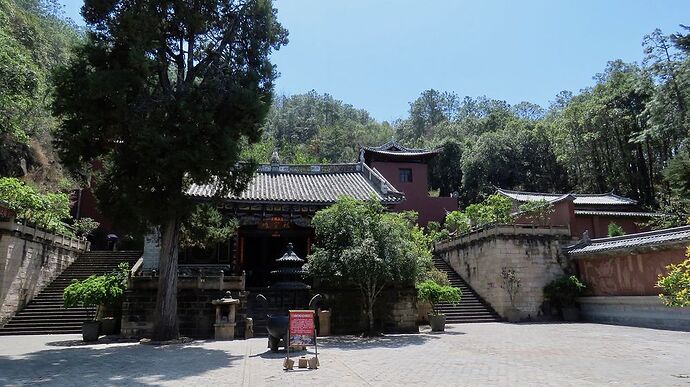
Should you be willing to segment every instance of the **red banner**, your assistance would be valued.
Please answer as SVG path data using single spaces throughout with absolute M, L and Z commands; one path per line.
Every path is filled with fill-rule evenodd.
M 311 345 L 315 345 L 315 335 L 314 310 L 289 310 L 289 345 L 300 345 L 304 346 Z

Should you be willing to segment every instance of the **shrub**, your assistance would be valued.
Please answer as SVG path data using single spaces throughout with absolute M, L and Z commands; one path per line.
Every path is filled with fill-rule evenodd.
M 93 275 L 81 281 L 75 280 L 65 288 L 63 295 L 65 308 L 80 306 L 84 307 L 89 306 L 96 306 L 97 310 L 94 319 L 98 314 L 98 310 L 103 306 L 112 305 L 120 301 L 125 289 L 125 282 L 129 265 L 125 263 L 121 263 L 118 267 L 118 271 L 112 273 L 101 275 Z
M 75 221 L 73 226 L 79 236 L 87 236 L 91 234 L 95 230 L 99 227 L 100 223 L 91 218 L 85 217 L 79 219 Z
M 573 275 L 569 276 L 565 275 L 554 280 L 544 287 L 544 296 L 554 303 L 555 306 L 560 307 L 567 307 L 575 305 L 575 299 L 580 296 L 586 287 L 576 276 Z
M 482 202 L 469 205 L 464 212 L 460 211 L 454 211 L 448 214 L 445 219 L 446 229 L 452 233 L 464 233 L 468 231 L 473 227 L 480 227 L 485 225 L 497 223 L 504 224 L 510 224 L 514 222 L 514 218 L 511 214 L 512 210 L 512 201 L 508 198 L 502 195 L 495 194 L 490 196 Z
M 453 211 L 446 215 L 445 222 L 445 227 L 448 232 L 453 233 L 461 234 L 469 231 L 471 227 L 469 219 L 465 213 L 460 211 Z
M 515 307 L 514 302 L 518 292 L 521 285 L 521 281 L 517 274 L 515 270 L 507 267 L 503 267 L 501 271 L 502 287 L 508 294 L 511 306 Z
M 608 226 L 608 237 L 613 237 L 625 235 L 625 232 L 621 226 L 613 222 L 610 222 Z
M 667 306 L 676 307 L 690 307 L 690 246 L 686 254 L 687 259 L 677 265 L 673 264 L 667 266 L 668 272 L 666 276 L 660 274 L 656 286 L 663 289 L 663 293 L 659 295 Z
M 442 286 L 432 280 L 427 280 L 417 286 L 419 299 L 431 303 L 432 307 L 432 313 L 437 316 L 439 313 L 437 309 L 437 303 L 442 302 L 448 302 L 456 304 L 461 300 L 462 292 L 457 288 L 450 286 Z
M 523 204 L 519 208 L 519 210 L 525 218 L 525 219 L 531 223 L 539 225 L 545 225 L 549 223 L 551 219 L 551 216 L 554 212 L 554 207 L 552 203 L 545 200 L 545 198 L 537 201 L 529 201 Z
M 7 202 L 11 210 L 15 211 L 18 220 L 33 223 L 42 228 L 52 231 L 68 235 L 73 235 L 72 231 L 67 227 L 63 220 L 70 218 L 69 210 L 70 204 L 68 195 L 64 193 L 40 193 L 39 191 L 16 178 L 0 177 L 0 200 Z

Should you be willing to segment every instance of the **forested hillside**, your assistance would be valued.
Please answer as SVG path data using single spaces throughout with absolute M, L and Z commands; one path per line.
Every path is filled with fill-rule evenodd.
M 303 163 L 326 162 L 352 162 L 357 160 L 359 146 L 380 144 L 394 137 L 410 147 L 443 147 L 443 152 L 432 163 L 431 186 L 443 196 L 459 191 L 462 206 L 482 200 L 498 186 L 510 189 L 561 192 L 614 192 L 637 199 L 646 206 L 676 213 L 679 220 L 687 215 L 690 192 L 690 159 L 688 152 L 690 89 L 690 33 L 682 25 L 677 33 L 666 35 L 657 29 L 641 39 L 640 64 L 613 60 L 598 74 L 593 75 L 595 84 L 574 94 L 566 91 L 559 93 L 547 108 L 526 101 L 515 105 L 487 97 L 461 97 L 460 91 L 425 90 L 410 104 L 407 116 L 390 123 L 377 121 L 365 110 L 316 91 L 294 96 L 277 96 L 265 124 L 261 143 L 245 149 L 244 157 L 266 162 L 275 148 L 279 149 L 282 162 Z M 65 189 L 70 184 L 53 152 L 52 133 L 58 124 L 49 112 L 52 99 L 51 72 L 57 66 L 66 63 L 81 35 L 72 23 L 63 19 L 56 2 L 37 0 L 0 0 L 0 175 L 21 177 L 49 190 Z
M 71 48 L 80 40 L 80 34 L 73 24 L 62 18 L 59 4 L 55 1 L 27 0 L 0 0 L 0 144 L 0 176 L 23 177 L 48 190 L 69 186 L 61 167 L 54 154 L 52 144 L 52 134 L 57 125 L 56 120 L 51 116 L 50 107 L 52 100 L 51 72 L 57 66 L 66 63 L 71 53 Z
M 643 38 L 641 50 L 644 60 L 639 64 L 612 60 L 600 74 L 594 74 L 595 85 L 576 94 L 566 91 L 559 93 L 547 108 L 526 101 L 512 106 L 504 101 L 483 97 L 460 97 L 456 92 L 427 90 L 410 103 L 408 116 L 391 124 L 375 122 L 366 112 L 315 92 L 295 96 L 278 98 L 266 124 L 264 142 L 253 150 L 265 160 L 273 147 L 281 148 L 282 162 L 339 162 L 356 160 L 358 145 L 378 145 L 393 136 L 408 146 L 431 147 L 444 146 L 444 151 L 432 165 L 431 184 L 442 196 L 458 190 L 463 205 L 479 201 L 495 190 L 493 186 L 522 190 L 562 192 L 575 191 L 600 193 L 613 191 L 636 199 L 646 206 L 687 213 L 688 184 L 688 105 L 690 101 L 690 37 L 682 26 L 680 34 L 666 35 L 658 30 Z

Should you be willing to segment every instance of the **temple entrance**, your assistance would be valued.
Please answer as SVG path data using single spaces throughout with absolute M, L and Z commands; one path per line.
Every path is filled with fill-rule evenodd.
M 268 287 L 275 279 L 271 278 L 270 271 L 275 269 L 275 260 L 279 258 L 285 253 L 288 243 L 292 243 L 296 254 L 304 260 L 310 252 L 313 230 L 309 228 L 296 228 L 284 230 L 262 230 L 255 228 L 243 227 L 239 230 L 240 250 L 238 254 L 241 269 L 246 272 L 246 287 Z

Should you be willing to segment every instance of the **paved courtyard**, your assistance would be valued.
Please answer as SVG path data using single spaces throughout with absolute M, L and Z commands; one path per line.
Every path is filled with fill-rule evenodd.
M 455 324 L 445 334 L 432 334 L 427 330 L 415 335 L 389 335 L 379 338 L 333 337 L 320 340 L 320 369 L 284 372 L 281 367 L 284 354 L 271 354 L 266 347 L 266 340 L 260 338 L 230 342 L 198 341 L 187 344 L 156 347 L 130 343 L 83 345 L 77 335 L 33 336 L 0 336 L 0 385 L 32 385 L 36 384 L 77 386 L 90 385 L 203 385 L 254 386 L 279 384 L 300 385 L 476 385 L 633 385 L 690 386 L 690 333 L 592 324 Z

